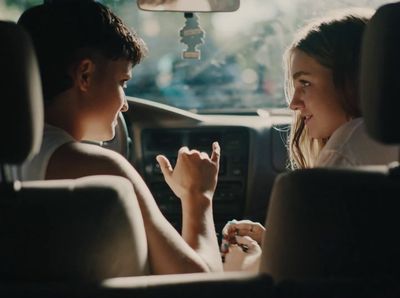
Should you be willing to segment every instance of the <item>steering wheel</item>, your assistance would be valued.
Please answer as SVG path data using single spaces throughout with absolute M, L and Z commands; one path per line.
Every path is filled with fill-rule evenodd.
M 132 139 L 130 138 L 126 122 L 124 116 L 120 112 L 117 119 L 117 125 L 115 129 L 115 135 L 113 139 L 112 140 L 103 142 L 102 147 L 115 151 L 119 153 L 129 160 L 130 158 L 131 151 L 132 145 Z

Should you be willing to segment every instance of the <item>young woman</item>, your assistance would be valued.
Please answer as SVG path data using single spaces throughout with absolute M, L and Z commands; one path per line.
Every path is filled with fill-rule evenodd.
M 363 123 L 359 100 L 358 80 L 359 72 L 359 60 L 362 34 L 368 18 L 372 14 L 368 9 L 343 15 L 334 16 L 329 19 L 314 21 L 300 31 L 293 43 L 286 52 L 284 57 L 286 68 L 286 92 L 290 108 L 295 111 L 289 142 L 290 159 L 292 168 L 333 167 L 342 167 L 386 164 L 397 159 L 397 148 L 393 146 L 385 146 L 371 139 L 367 134 Z
M 130 163 L 119 154 L 95 145 L 79 142 L 83 140 L 96 141 L 104 141 L 113 138 L 118 114 L 128 109 L 124 91 L 125 84 L 132 76 L 132 69 L 142 58 L 146 50 L 142 40 L 124 24 L 121 19 L 100 3 L 86 0 L 63 1 L 41 5 L 28 10 L 22 15 L 18 23 L 26 29 L 32 38 L 38 58 L 41 72 L 45 105 L 45 130 L 40 153 L 22 167 L 22 179 L 27 180 L 76 178 L 91 175 L 105 174 L 124 176 L 132 182 L 141 210 L 148 242 L 151 271 L 156 274 L 195 272 L 200 271 L 222 271 L 222 268 L 212 214 L 212 198 L 216 187 L 219 164 L 220 149 L 218 144 L 214 142 L 212 156 L 184 147 L 179 150 L 177 162 L 174 170 L 164 156 L 157 157 L 167 182 L 182 202 L 183 222 L 182 238 L 163 216 L 144 181 Z
M 360 49 L 363 32 L 368 20 L 374 12 L 366 8 L 343 12 L 338 12 L 326 18 L 312 21 L 298 32 L 294 40 L 284 54 L 285 74 L 285 93 L 289 103 L 289 107 L 294 111 L 293 121 L 289 139 L 289 153 L 291 168 L 296 169 L 319 167 L 342 167 L 387 164 L 398 159 L 398 148 L 394 146 L 385 146 L 374 141 L 367 135 L 363 121 L 359 103 L 358 84 Z M 221 249 L 225 256 L 225 270 L 256 270 L 261 250 L 258 246 L 261 242 L 265 228 L 260 224 L 246 220 L 228 222 L 223 231 L 224 239 Z M 243 255 L 243 246 L 248 253 Z

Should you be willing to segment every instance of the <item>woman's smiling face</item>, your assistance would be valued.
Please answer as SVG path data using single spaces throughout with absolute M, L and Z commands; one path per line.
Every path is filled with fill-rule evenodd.
M 291 76 L 293 81 L 294 91 L 292 99 L 290 103 L 290 108 L 300 114 L 304 121 L 307 130 L 310 137 L 317 139 L 326 139 L 330 137 L 335 130 L 349 120 L 340 102 L 340 97 L 344 95 L 334 86 L 332 70 L 320 64 L 313 58 L 300 50 L 296 49 L 292 52 L 290 64 Z

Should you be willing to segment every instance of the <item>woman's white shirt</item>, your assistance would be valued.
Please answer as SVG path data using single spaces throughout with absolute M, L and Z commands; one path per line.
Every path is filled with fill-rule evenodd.
M 399 147 L 384 145 L 374 140 L 367 134 L 364 122 L 362 118 L 355 118 L 338 128 L 332 135 L 320 153 L 315 166 L 318 167 L 346 167 L 370 165 L 384 165 L 398 160 L 399 154 Z

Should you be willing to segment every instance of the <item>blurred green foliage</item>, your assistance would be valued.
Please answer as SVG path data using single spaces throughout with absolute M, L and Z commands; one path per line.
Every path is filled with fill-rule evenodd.
M 24 10 L 30 7 L 38 5 L 44 2 L 43 0 L 6 0 L 5 2 L 7 6 L 19 8 L 18 9 Z M 120 5 L 126 2 L 131 1 L 132 3 L 132 0 L 102 0 L 98 1 L 110 7 L 112 7 L 116 5 Z
M 43 3 L 43 0 L 6 0 L 5 2 L 7 6 L 13 6 L 22 10 L 27 8 L 33 6 Z

